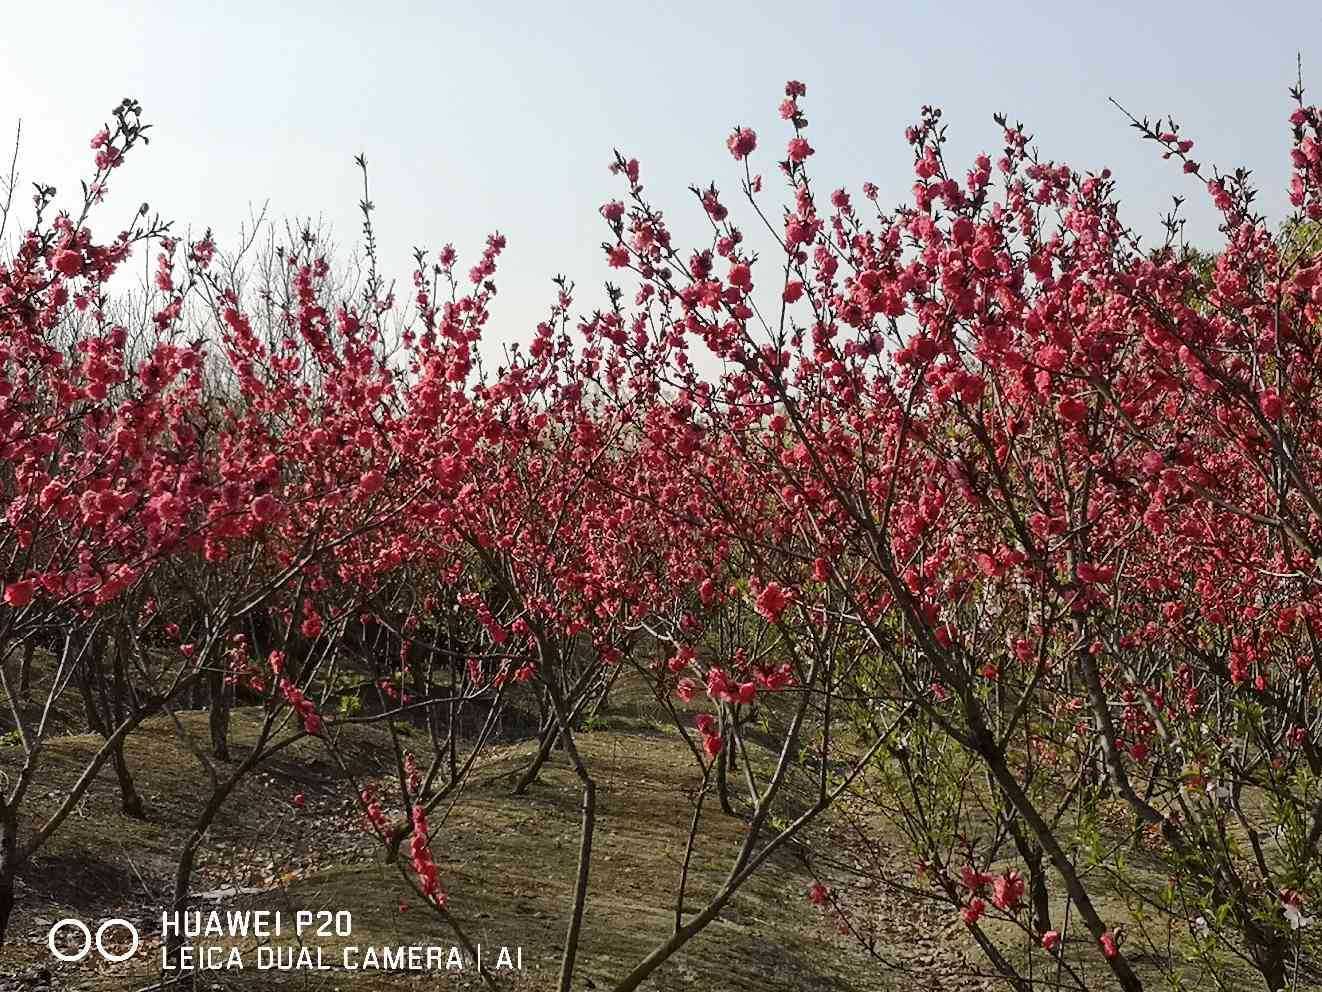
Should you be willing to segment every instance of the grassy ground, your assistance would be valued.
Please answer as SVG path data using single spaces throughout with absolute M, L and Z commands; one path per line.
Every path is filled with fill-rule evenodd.
M 336 971 L 259 971 L 259 946 L 296 952 L 301 942 L 287 933 L 276 941 L 200 939 L 192 943 L 240 948 L 244 970 L 205 972 L 198 988 L 245 990 L 284 988 L 364 990 L 481 987 L 470 960 L 461 972 L 343 971 L 346 948 L 361 962 L 366 947 L 457 944 L 452 929 L 418 900 L 363 827 L 358 805 L 322 746 L 308 739 L 267 762 L 232 795 L 208 835 L 192 881 L 202 910 L 278 909 L 290 928 L 296 911 L 351 912 L 351 934 L 302 935 Z M 146 822 L 123 817 L 110 769 L 21 880 L 11 943 L 0 951 L 0 992 L 35 989 L 106 992 L 148 988 L 158 979 L 160 914 L 169 897 L 177 853 L 200 803 L 206 777 L 171 719 L 152 719 L 128 739 L 127 757 L 149 811 Z M 990 988 L 985 965 L 951 908 L 853 878 L 821 876 L 844 892 L 872 944 L 869 954 L 804 899 L 810 884 L 850 842 L 855 827 L 884 843 L 897 834 L 868 802 L 848 801 L 824 819 L 806 848 L 787 849 L 745 888 L 706 931 L 672 957 L 643 987 L 654 990 L 856 990 Z M 580 786 L 560 753 L 524 797 L 510 795 L 512 776 L 529 762 L 533 743 L 505 741 L 490 748 L 460 800 L 432 817 L 433 850 L 457 920 L 493 964 L 500 948 L 521 949 L 523 970 L 500 975 L 502 986 L 517 990 L 553 989 L 571 898 L 579 836 Z M 607 989 L 671 932 L 683 851 L 699 777 L 690 754 L 644 689 L 624 681 L 614 694 L 610 711 L 591 720 L 579 743 L 598 783 L 598 825 L 575 989 Z M 54 963 L 44 943 L 52 922 L 66 918 L 132 920 L 144 935 L 144 947 L 132 961 L 114 966 Z M 744 824 L 708 800 L 690 870 L 686 914 L 700 910 L 723 881 L 743 836 Z M 26 814 L 37 820 L 54 809 L 101 740 L 74 734 L 49 740 Z M 377 782 L 390 817 L 393 756 L 384 727 L 360 725 L 343 730 L 339 749 L 357 779 Z M 1141 850 L 1122 844 L 1130 879 L 1155 895 L 1165 882 L 1161 866 Z M 1119 891 L 1103 883 L 1093 890 L 1105 919 L 1136 925 Z M 911 860 L 894 839 L 875 873 L 909 884 Z M 260 713 L 239 709 L 233 723 L 234 757 L 241 758 L 255 735 Z M 1243 964 L 1227 956 L 1211 963 L 1228 989 L 1257 987 Z M 1086 940 L 1071 948 L 1071 961 L 1108 988 L 1096 951 Z M 765 732 L 749 726 L 749 737 L 776 740 L 784 714 L 764 710 Z M 198 742 L 206 739 L 205 713 L 181 713 L 180 724 Z M 0 742 L 0 783 L 19 766 L 20 750 Z M 1205 986 L 1207 962 L 1190 962 L 1186 972 L 1193 988 Z M 62 730 L 77 725 L 74 693 L 58 716 Z M 1123 837 L 1130 824 L 1120 810 L 1104 834 Z M 1007 931 L 1007 952 L 1014 959 L 1018 942 Z M 307 798 L 301 810 L 289 801 L 298 792 Z M 1153 965 L 1137 955 L 1140 974 Z
M 128 740 L 127 754 L 149 811 L 147 822 L 131 820 L 118 813 L 113 775 L 104 774 L 82 807 L 24 876 L 11 945 L 0 951 L 0 987 L 122 991 L 150 986 L 158 974 L 160 920 L 179 843 L 186 834 L 205 778 L 170 720 L 152 720 Z M 347 910 L 353 915 L 351 936 L 303 937 L 322 948 L 322 962 L 339 966 L 346 946 L 455 945 L 453 933 L 417 900 L 360 827 L 360 815 L 316 742 L 304 741 L 252 776 L 229 801 L 209 834 L 193 890 L 260 889 L 205 902 L 201 908 L 282 910 L 287 922 L 297 910 Z M 523 971 L 501 976 L 505 988 L 553 989 L 571 896 L 579 831 L 579 789 L 564 757 L 558 755 L 525 797 L 510 796 L 510 773 L 526 764 L 533 747 L 527 742 L 494 747 L 458 804 L 432 819 L 433 850 L 457 920 L 483 948 L 488 965 L 499 947 L 522 948 Z M 670 933 L 682 852 L 692 810 L 689 795 L 698 781 L 691 755 L 673 733 L 663 734 L 645 711 L 625 703 L 582 735 L 580 746 L 598 781 L 598 831 L 575 989 L 607 988 Z M 715 923 L 656 972 L 644 989 L 876 991 L 902 987 L 942 989 L 967 966 L 919 909 L 898 904 L 882 911 L 881 956 L 911 964 L 912 973 L 890 971 L 843 936 L 804 898 L 812 879 L 801 859 L 788 852 L 747 886 Z M 239 990 L 277 988 L 377 990 L 423 987 L 477 988 L 474 969 L 448 975 L 336 971 L 257 972 L 257 940 L 194 941 L 240 947 L 246 969 L 204 973 L 198 988 Z M 115 915 L 134 921 L 145 934 L 144 947 L 129 963 L 96 967 L 90 961 L 55 967 L 44 943 L 51 923 L 69 915 L 95 922 Z M 698 910 L 723 880 L 743 834 L 743 824 L 708 804 L 690 874 L 686 912 Z M 99 741 L 76 735 L 51 742 L 32 814 L 50 810 Z M 360 727 L 346 735 L 344 750 L 359 777 L 382 775 L 389 752 L 380 728 Z M 239 711 L 233 725 L 236 757 L 253 738 L 257 714 Z M 197 737 L 205 737 L 204 713 L 184 713 L 181 723 Z M 0 771 L 14 768 L 18 752 L 0 749 Z M 289 803 L 296 791 L 307 796 L 302 811 Z

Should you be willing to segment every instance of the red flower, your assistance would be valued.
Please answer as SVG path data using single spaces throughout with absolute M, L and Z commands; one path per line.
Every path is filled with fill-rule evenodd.
M 769 622 L 775 622 L 791 602 L 791 595 L 774 580 L 766 585 L 756 599 L 756 611 Z
M 52 261 L 55 269 L 63 275 L 71 277 L 77 275 L 82 269 L 82 258 L 78 252 L 68 249 L 63 249 L 55 253 Z
M 791 139 L 788 145 L 788 155 L 790 160 L 794 162 L 801 162 L 814 153 L 814 149 L 809 144 L 807 140 L 801 137 L 796 137 Z
M 1054 930 L 1049 930 L 1042 935 L 1041 940 L 1041 946 L 1049 953 L 1054 953 L 1055 948 L 1060 944 L 1060 935 L 1058 931 Z
M 986 906 L 985 902 L 980 898 L 975 898 L 970 901 L 967 907 L 961 910 L 961 915 L 965 924 L 970 927 L 974 926 L 985 912 Z
M 271 494 L 263 494 L 254 499 L 251 506 L 252 513 L 259 521 L 266 522 L 273 520 L 279 511 L 279 504 Z
M 412 813 L 413 834 L 410 841 L 410 852 L 413 869 L 418 879 L 418 884 L 424 895 L 433 901 L 439 908 L 444 908 L 447 901 L 447 895 L 439 881 L 437 868 L 430 850 L 430 840 L 425 812 L 422 806 L 414 805 Z
M 715 667 L 708 671 L 706 683 L 709 696 L 720 701 L 726 701 L 731 702 L 735 701 L 735 692 L 722 669 Z
M 387 836 L 389 827 L 379 801 L 372 788 L 368 786 L 361 791 L 360 798 L 365 810 L 365 816 L 368 824 L 373 831 L 383 838 Z
M 1104 956 L 1109 959 L 1114 959 L 1118 954 L 1119 945 L 1117 937 L 1113 931 L 1107 930 L 1100 936 L 1099 941 Z
M 1068 397 L 1060 400 L 1057 406 L 1057 412 L 1062 418 L 1075 423 L 1079 423 L 1086 419 L 1087 413 L 1087 407 L 1080 399 L 1073 397 Z
M 381 489 L 384 484 L 384 475 L 378 470 L 374 469 L 364 474 L 360 481 L 360 491 L 365 496 L 369 496 L 374 494 Z
M 698 592 L 703 605 L 709 606 L 716 601 L 718 595 L 718 591 L 710 578 L 705 578 L 699 586 Z
M 736 127 L 732 134 L 727 140 L 727 146 L 735 159 L 740 160 L 744 159 L 755 149 L 757 140 L 755 132 L 749 128 Z
M 303 692 L 287 678 L 281 677 L 279 685 L 284 698 L 299 715 L 302 721 L 305 732 L 311 735 L 318 735 L 324 727 L 323 722 L 320 716 L 316 711 L 315 704 L 305 696 Z
M 1025 890 L 1025 883 L 1017 871 L 1012 870 L 1007 873 L 996 878 L 993 884 L 993 902 L 996 907 L 1005 911 L 1013 911 L 1020 906 Z
M 1276 389 L 1265 389 L 1259 393 L 1259 406 L 1264 416 L 1270 420 L 1279 420 L 1282 410 L 1282 406 L 1279 394 Z
M 303 793 L 297 793 L 291 798 L 291 803 L 295 808 L 300 809 L 304 808 L 306 800 Z
M 1077 568 L 1077 573 L 1080 581 L 1092 584 L 1108 584 L 1114 579 L 1115 567 L 1080 563 Z
M 826 904 L 829 898 L 829 891 L 821 882 L 816 882 L 808 889 L 808 899 L 814 905 L 821 906 Z
M 788 662 L 776 669 L 759 672 L 756 677 L 756 681 L 765 689 L 769 691 L 777 691 L 793 683 L 793 671 Z
M 993 876 L 979 872 L 970 865 L 965 865 L 961 870 L 961 881 L 964 887 L 971 892 L 979 892 L 994 881 Z
M 27 606 L 33 599 L 34 586 L 32 580 L 24 580 L 6 584 L 4 591 L 4 602 L 15 609 Z

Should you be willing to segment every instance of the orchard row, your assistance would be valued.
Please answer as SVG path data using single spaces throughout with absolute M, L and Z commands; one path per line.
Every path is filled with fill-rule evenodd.
M 1322 946 L 1307 911 L 1322 893 L 1322 140 L 1322 116 L 1297 93 L 1287 129 L 1295 215 L 1278 230 L 1256 213 L 1248 173 L 1209 169 L 1173 120 L 1132 123 L 1221 216 L 1223 241 L 1205 253 L 1183 246 L 1176 216 L 1163 243 L 1143 245 L 1120 215 L 1114 178 L 1042 159 L 1022 126 L 998 118 L 998 148 L 964 168 L 947 160 L 940 112 L 926 107 L 911 129 L 913 197 L 887 209 L 870 183 L 854 194 L 815 188 L 802 83 L 788 83 L 781 109 L 788 136 L 773 147 L 743 126 L 728 137 L 736 184 L 692 189 L 708 236 L 682 246 L 642 186 L 640 163 L 617 153 L 618 198 L 603 204 L 604 252 L 621 279 L 592 310 L 563 279 L 543 322 L 495 368 L 483 357 L 502 236 L 465 272 L 453 248 L 418 256 L 409 300 L 395 299 L 380 274 L 365 191 L 366 249 L 356 270 L 339 269 L 310 231 L 268 251 L 178 240 L 144 209 L 119 235 L 95 237 L 90 219 L 146 127 L 130 101 L 97 136 L 83 203 L 61 212 L 39 187 L 33 222 L 0 267 L 0 475 L 4 504 L 0 666 L 18 737 L 0 809 L 0 934 L 13 906 L 14 882 L 110 763 L 131 816 L 142 812 L 122 745 L 144 720 L 193 706 L 209 710 L 211 790 L 180 853 L 175 909 L 186 907 L 194 858 L 207 828 L 241 780 L 295 738 L 312 737 L 336 758 L 339 727 L 365 714 L 426 725 L 430 754 L 395 736 L 398 790 L 352 786 L 365 820 L 411 885 L 465 938 L 463 906 L 448 902 L 429 817 L 457 798 L 512 696 L 537 700 L 539 752 L 517 788 L 526 788 L 559 740 L 583 787 L 583 828 L 559 986 L 570 988 L 582 925 L 589 919 L 597 781 L 575 738 L 618 678 L 644 680 L 693 754 L 695 807 L 672 935 L 616 983 L 629 991 L 708 925 L 777 852 L 803 843 L 836 868 L 808 891 L 803 907 L 867 944 L 866 888 L 887 885 L 947 908 L 1012 989 L 1158 988 L 1248 969 L 1272 992 L 1317 980 Z M 24 813 L 43 780 L 48 695 L 81 691 L 104 745 L 54 813 Z M 722 888 L 683 900 L 702 817 L 738 816 L 743 838 Z M 819 827 L 838 814 L 909 849 L 885 865 Z M 155 253 L 154 285 L 142 299 L 108 289 L 113 273 L 141 252 Z M 231 759 L 227 725 L 235 705 L 261 707 L 258 742 Z M 49 671 L 34 702 L 32 670 Z

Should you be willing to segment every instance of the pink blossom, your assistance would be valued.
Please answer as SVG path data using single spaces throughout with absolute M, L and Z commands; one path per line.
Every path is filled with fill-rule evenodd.
M 789 141 L 787 152 L 790 160 L 794 162 L 801 162 L 814 153 L 814 149 L 810 145 L 807 140 L 801 137 L 795 137 Z
M 34 586 L 32 580 L 24 580 L 6 584 L 4 591 L 4 602 L 15 609 L 27 606 L 33 599 Z
M 764 618 L 770 622 L 776 622 L 791 602 L 791 595 L 781 586 L 773 580 L 765 586 L 756 598 L 756 610 Z
M 961 881 L 964 887 L 971 892 L 979 892 L 994 881 L 994 876 L 979 872 L 970 865 L 965 865 L 961 870 Z
M 961 915 L 964 922 L 967 926 L 971 927 L 977 924 L 986 909 L 986 903 L 980 898 L 973 898 L 966 907 L 961 910 Z
M 993 902 L 996 907 L 1004 911 L 1013 911 L 1020 906 L 1025 890 L 1025 883 L 1017 871 L 1012 870 L 1007 873 L 996 878 L 993 884 Z
M 1087 407 L 1082 401 L 1074 397 L 1068 397 L 1060 400 L 1057 406 L 1057 411 L 1062 418 L 1074 423 L 1079 423 L 1086 419 L 1087 413 Z
M 254 517 L 263 522 L 268 522 L 274 519 L 278 512 L 279 504 L 270 493 L 261 495 L 252 501 L 251 508 Z
M 757 140 L 756 133 L 750 128 L 736 127 L 727 141 L 727 146 L 735 159 L 740 160 L 745 159 L 755 149 Z
M 82 269 L 82 258 L 78 252 L 67 249 L 63 249 L 55 253 L 52 262 L 57 271 L 66 276 L 76 276 Z

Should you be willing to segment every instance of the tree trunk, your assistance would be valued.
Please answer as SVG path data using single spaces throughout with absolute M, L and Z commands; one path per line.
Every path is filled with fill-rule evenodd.
M 1237 905 L 1233 911 L 1243 933 L 1251 960 L 1264 979 L 1267 992 L 1275 992 L 1300 987 L 1292 983 L 1289 973 L 1289 946 L 1270 929 L 1261 925 L 1252 914 L 1252 908 L 1240 899 L 1235 899 Z M 1296 975 L 1293 981 L 1298 983 L 1300 976 Z
M 548 680 L 547 687 L 549 700 L 554 710 L 555 718 L 561 732 L 557 736 L 563 743 L 583 787 L 582 808 L 582 821 L 575 887 L 575 895 L 563 948 L 558 992 L 570 992 L 573 978 L 588 890 L 596 812 L 595 784 L 575 744 L 571 728 L 570 717 L 554 683 Z
M 136 791 L 135 783 L 126 761 L 121 740 L 114 748 L 112 757 L 121 795 L 121 809 L 124 814 L 135 819 L 146 820 L 146 812 L 142 799 Z
M 247 769 L 241 770 L 214 790 L 206 805 L 194 823 L 193 830 L 185 841 L 177 862 L 171 910 L 181 916 L 187 909 L 192 874 L 197 852 L 214 820 L 229 794 Z M 183 942 L 181 927 L 166 937 L 166 962 L 177 962 L 179 949 Z
M 1033 924 L 1036 933 L 1042 934 L 1052 929 L 1050 898 L 1045 871 L 1043 869 L 1044 852 L 1041 847 L 1025 834 L 1018 820 L 1011 818 L 1009 825 L 1009 831 L 1019 854 L 1025 863 L 1028 875 L 1027 886 L 1032 908 Z
M 23 702 L 27 702 L 31 693 L 31 683 L 32 663 L 36 647 L 35 641 L 29 639 L 24 646 L 19 678 L 19 697 Z
M 524 772 L 514 790 L 514 796 L 523 795 L 528 787 L 537 779 L 541 769 L 549 758 L 551 749 L 564 750 L 566 746 L 567 735 L 576 729 L 589 697 L 582 682 L 574 687 L 567 719 L 568 730 L 560 729 L 555 711 L 551 711 L 545 718 L 542 727 L 539 749 L 531 764 Z
M 448 783 L 454 783 L 457 777 L 457 731 L 456 724 L 458 709 L 456 694 L 467 682 L 461 671 L 456 678 L 456 673 L 460 666 L 457 661 L 449 660 L 449 693 L 446 748 L 449 771 Z
M 226 683 L 224 669 L 218 666 L 210 675 L 210 715 L 209 722 L 213 756 L 219 761 L 230 761 L 230 754 L 228 748 L 228 733 L 230 716 L 229 695 L 229 687 Z
M 553 745 L 560 735 L 560 731 L 553 719 L 543 730 L 538 751 L 533 760 L 525 770 L 515 787 L 513 795 L 518 796 L 524 795 L 529 787 L 537 778 L 541 769 L 548 759 Z
M 17 843 L 17 810 L 2 810 L 0 814 L 0 948 L 5 945 L 8 928 L 15 900 L 15 883 L 17 874 L 19 855 Z
M 716 782 L 719 801 L 723 813 L 729 816 L 736 815 L 730 800 L 728 781 L 729 757 L 730 749 L 727 745 L 716 757 Z
M 163 973 L 172 977 L 165 987 L 183 989 L 191 988 L 193 975 L 183 971 L 180 962 L 180 950 L 184 943 L 183 930 L 183 915 L 186 911 L 191 877 L 196 853 L 204 833 L 195 831 L 186 841 L 177 863 L 172 908 L 179 925 L 164 937 Z
M 90 648 L 77 666 L 77 683 L 84 706 L 86 723 L 90 732 L 109 738 L 111 731 L 107 724 L 107 716 L 103 712 L 101 704 L 105 698 L 98 700 L 96 681 L 104 650 L 104 638 L 99 636 L 92 639 Z

